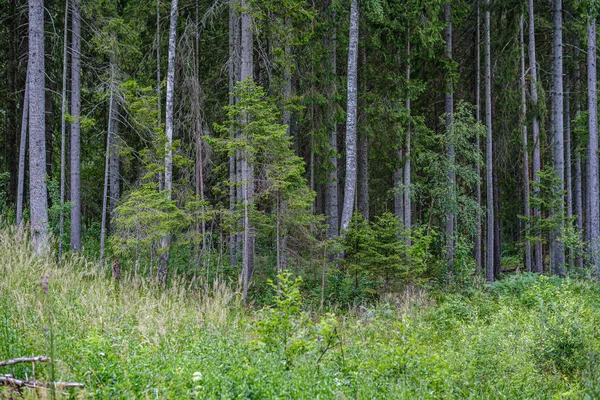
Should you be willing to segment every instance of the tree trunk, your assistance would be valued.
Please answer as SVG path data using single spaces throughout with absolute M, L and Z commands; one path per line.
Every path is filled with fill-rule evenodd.
M 537 67 L 536 58 L 535 35 L 534 17 L 533 0 L 529 0 L 529 50 L 531 100 L 533 109 L 532 122 L 533 155 L 532 161 L 534 188 L 534 196 L 539 198 L 539 190 L 541 163 L 540 140 L 539 114 L 537 84 Z M 534 246 L 534 255 L 533 270 L 539 273 L 543 273 L 543 255 L 541 237 L 540 223 L 541 213 L 540 209 L 536 207 L 532 209 L 535 223 L 535 232 L 536 240 Z
M 520 37 L 521 59 L 520 90 L 521 88 L 521 125 L 522 141 L 523 163 L 523 191 L 524 205 L 525 229 L 528 233 L 530 226 L 530 205 L 529 201 L 530 193 L 529 170 L 528 135 L 526 119 L 527 115 L 526 101 L 525 56 L 524 33 L 524 14 L 520 15 Z M 531 242 L 525 238 L 525 268 L 529 273 L 532 269 L 531 248 Z
M 45 253 L 48 249 L 47 233 L 48 223 L 46 177 L 45 109 L 45 74 L 44 51 L 44 7 L 43 0 L 29 0 L 29 63 L 28 67 L 29 73 L 29 127 L 30 198 L 31 231 L 33 240 L 34 252 L 38 254 Z
M 330 36 L 326 47 L 329 47 L 330 76 L 328 90 L 328 99 L 327 126 L 330 130 L 329 139 L 329 158 L 330 168 L 327 173 L 326 196 L 326 215 L 329 223 L 327 234 L 327 238 L 335 238 L 339 233 L 339 221 L 338 186 L 337 173 L 338 175 L 337 125 L 335 116 L 337 107 L 335 100 L 337 72 L 337 61 L 336 12 L 335 8 L 330 5 L 330 9 L 332 14 L 332 26 Z
M 588 115 L 589 132 L 588 155 L 588 164 L 586 181 L 587 185 L 587 202 L 589 206 L 590 234 L 589 253 L 590 251 L 590 264 L 594 267 L 596 275 L 600 275 L 600 229 L 599 196 L 600 196 L 598 174 L 598 133 L 596 59 L 596 22 L 594 17 L 589 16 L 587 23 L 588 48 L 587 69 Z
M 491 85 L 491 65 L 490 42 L 490 22 L 489 0 L 486 0 L 485 21 L 485 79 L 486 113 L 486 183 L 487 205 L 487 248 L 486 277 L 489 282 L 493 282 L 495 269 L 494 260 L 494 238 L 495 234 L 494 225 L 494 210 L 493 159 L 492 122 Z
M 481 12 L 479 0 L 477 0 L 477 15 L 476 38 L 476 121 L 481 123 L 481 54 L 480 47 L 481 43 L 480 32 L 480 16 Z M 481 181 L 478 179 L 476 185 L 476 198 L 478 207 L 478 211 L 476 217 L 476 229 L 474 241 L 474 256 L 476 264 L 476 271 L 478 276 L 481 272 L 482 266 L 482 249 L 481 210 L 482 206 L 481 195 Z M 481 147 L 479 134 L 476 137 L 476 147 L 478 153 Z M 479 162 L 476 167 L 477 177 L 481 178 L 481 170 Z
M 237 68 L 238 58 L 236 40 L 238 36 L 236 31 L 239 30 L 236 6 L 235 0 L 229 0 L 229 62 L 228 66 L 229 84 L 229 105 L 232 106 L 235 101 L 233 94 L 235 83 L 237 79 Z M 229 155 L 229 209 L 232 216 L 235 212 L 236 196 L 236 165 L 235 154 Z M 235 266 L 237 258 L 236 249 L 236 234 L 232 231 L 229 236 L 229 246 L 230 266 Z M 232 129 L 230 132 L 230 140 L 233 140 L 235 134 Z
M 248 305 L 248 296 L 249 286 L 252 278 L 254 266 L 254 229 L 250 222 L 249 214 L 252 209 L 254 201 L 254 166 L 248 163 L 248 156 L 247 151 L 243 151 L 241 159 L 242 198 L 244 206 L 244 217 L 243 221 L 244 229 L 243 241 L 242 264 L 243 298 L 244 304 Z M 250 7 L 248 0 L 242 0 L 241 29 L 241 67 L 240 78 L 242 81 L 248 79 L 253 80 L 253 34 L 252 19 Z
M 411 95 L 410 90 L 411 68 L 411 59 L 410 36 L 407 42 L 407 54 L 406 79 L 408 87 L 408 91 L 406 97 L 406 108 L 409 119 L 407 125 L 407 130 L 405 144 L 404 164 L 403 173 L 404 177 L 403 184 L 403 192 L 404 202 L 403 207 L 404 211 L 403 220 L 405 229 L 410 230 L 412 226 L 411 219 L 412 210 L 411 199 L 411 123 L 410 119 L 411 107 Z M 410 238 L 407 238 L 407 244 L 410 245 Z
M 172 0 L 171 6 L 170 19 L 167 78 L 165 120 L 165 133 L 166 137 L 165 150 L 165 166 L 164 189 L 168 200 L 172 199 L 172 187 L 173 183 L 172 176 L 172 151 L 174 124 L 173 114 L 174 108 L 175 61 L 176 43 L 176 34 L 178 7 L 178 0 Z M 167 233 L 162 244 L 163 252 L 160 257 L 159 263 L 158 274 L 159 282 L 166 284 L 169 259 L 170 233 Z
M 65 15 L 63 41 L 63 61 L 61 103 L 61 140 L 60 191 L 60 205 L 61 207 L 59 227 L 59 261 L 62 257 L 63 251 L 64 219 L 64 214 L 63 209 L 65 201 L 65 180 L 66 158 L 66 108 L 67 102 L 66 98 L 67 82 L 67 55 L 68 11 L 68 0 L 65 0 Z
M 16 217 L 16 222 L 18 227 L 21 227 L 23 216 L 24 193 L 25 175 L 25 159 L 27 139 L 27 134 L 29 110 L 29 67 L 26 73 L 26 79 L 23 100 L 22 115 L 20 139 L 18 173 L 17 194 Z
M 369 221 L 369 172 L 368 165 L 369 161 L 368 142 L 368 138 L 365 109 L 367 104 L 363 101 L 359 113 L 359 119 L 361 130 L 357 148 L 358 156 L 358 192 L 357 190 L 358 209 L 365 221 Z M 362 85 L 363 97 L 366 93 L 366 76 L 367 62 L 366 49 L 362 48 L 360 52 L 363 72 L 362 79 Z
M 359 17 L 358 0 L 351 0 L 350 26 L 349 35 L 348 64 L 348 89 L 347 110 L 346 133 L 346 173 L 343 208 L 341 220 L 341 230 L 344 234 L 348 229 L 352 217 L 355 197 L 357 172 L 356 142 L 357 136 L 356 132 L 357 122 L 357 76 L 359 29 Z
M 565 149 L 565 182 L 567 199 L 566 200 L 566 222 L 572 227 L 573 209 L 572 175 L 571 139 L 571 125 L 570 110 L 569 87 L 568 77 L 565 81 L 564 104 L 565 132 L 565 139 L 564 143 Z M 568 250 L 569 257 L 568 258 L 568 267 L 572 269 L 574 265 L 575 249 L 571 246 Z
M 563 200 L 564 178 L 564 120 L 563 115 L 564 111 L 563 100 L 564 96 L 563 91 L 562 20 L 562 0 L 554 0 L 553 54 L 553 85 L 554 89 L 552 94 L 554 130 L 554 165 L 560 185 L 560 187 L 556 189 L 555 196 L 560 197 L 560 209 L 555 210 L 557 221 L 557 225 L 554 231 L 552 245 L 552 256 L 555 262 L 555 268 L 553 272 L 560 276 L 564 276 L 564 266 L 565 260 L 563 236 L 564 224 L 564 209 Z
M 446 78 L 445 111 L 446 119 L 447 145 L 446 150 L 448 162 L 448 179 L 449 193 L 452 200 L 447 203 L 445 235 L 446 233 L 446 256 L 448 268 L 452 268 L 454 256 L 455 239 L 454 235 L 455 231 L 454 211 L 455 201 L 454 190 L 455 192 L 455 176 L 454 167 L 455 151 L 452 136 L 453 114 L 454 108 L 453 79 L 450 73 Z M 445 34 L 447 62 L 452 63 L 453 59 L 453 44 L 452 37 L 453 33 L 452 22 L 452 11 L 450 2 L 446 2 L 444 8 L 444 12 L 446 24 Z
M 81 75 L 81 28 L 80 5 L 78 0 L 72 1 L 72 27 L 71 56 L 71 115 L 74 121 L 71 123 L 70 154 L 70 195 L 72 204 L 71 215 L 71 249 L 77 251 L 81 249 L 81 212 L 80 189 L 80 111 L 81 104 L 80 99 Z
M 110 147 L 109 172 L 109 206 L 108 210 L 109 220 L 109 232 L 115 231 L 110 216 L 117 205 L 120 195 L 120 171 L 119 148 L 118 139 L 119 141 L 119 110 L 120 108 L 119 103 L 115 97 L 111 112 L 109 116 L 109 124 L 108 129 L 111 131 L 110 136 L 111 140 Z M 118 71 L 118 67 L 115 60 L 113 60 L 114 63 L 112 68 L 116 71 Z

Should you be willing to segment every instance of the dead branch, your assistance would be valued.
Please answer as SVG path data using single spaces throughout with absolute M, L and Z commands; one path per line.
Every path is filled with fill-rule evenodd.
M 51 359 L 48 357 L 42 356 L 38 356 L 36 357 L 25 357 L 17 358 L 5 361 L 0 361 L 0 367 L 2 367 L 19 363 L 32 362 L 49 362 Z
M 74 382 L 47 382 L 49 383 L 35 381 L 31 381 L 21 380 L 8 375 L 0 375 L 0 385 L 13 386 L 19 388 L 23 387 L 36 388 L 46 388 L 53 387 L 61 389 L 72 388 L 81 388 L 85 385 L 80 383 Z

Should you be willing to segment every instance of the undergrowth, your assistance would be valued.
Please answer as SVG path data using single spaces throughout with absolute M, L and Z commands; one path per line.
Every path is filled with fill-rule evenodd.
M 592 281 L 516 275 L 480 290 L 463 293 L 428 293 L 415 289 L 383 297 L 375 307 L 360 307 L 341 314 L 315 313 L 303 304 L 299 280 L 286 273 L 272 287 L 274 305 L 257 310 L 242 308 L 238 290 L 218 282 L 191 288 L 184 282 L 173 282 L 167 289 L 133 275 L 116 282 L 99 272 L 98 263 L 70 254 L 58 266 L 53 255 L 43 258 L 32 257 L 26 235 L 7 229 L 0 231 L 0 359 L 53 354 L 56 362 L 45 365 L 18 364 L 0 369 L 0 374 L 13 373 L 15 377 L 82 382 L 86 388 L 57 393 L 58 397 L 89 398 L 223 398 L 228 399 L 317 398 L 494 399 L 599 398 L 600 390 L 599 356 L 600 286 Z M 42 391 L 24 391 L 24 397 L 48 396 Z

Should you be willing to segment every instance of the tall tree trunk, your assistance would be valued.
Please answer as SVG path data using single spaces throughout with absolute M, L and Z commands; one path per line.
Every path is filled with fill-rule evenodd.
M 565 260 L 563 234 L 564 228 L 564 207 L 563 203 L 564 175 L 564 111 L 563 100 L 564 98 L 563 87 L 562 22 L 562 0 L 554 0 L 553 52 L 553 85 L 554 89 L 552 94 L 554 130 L 554 165 L 560 185 L 556 190 L 555 196 L 560 197 L 560 209 L 555 210 L 557 221 L 553 237 L 552 246 L 552 256 L 555 262 L 555 269 L 553 272 L 560 276 L 564 276 L 564 268 Z
M 254 227 L 251 225 L 249 215 L 252 209 L 254 201 L 254 168 L 252 164 L 249 164 L 247 151 L 243 151 L 241 159 L 242 196 L 244 207 L 244 230 L 242 262 L 243 300 L 245 304 L 248 304 L 248 292 L 254 269 Z M 253 80 L 253 34 L 252 19 L 250 7 L 248 0 L 242 0 L 241 31 L 241 67 L 240 78 L 242 81 L 248 79 Z
M 111 140 L 110 147 L 109 172 L 109 206 L 108 210 L 109 220 L 109 230 L 111 233 L 114 229 L 110 216 L 117 205 L 120 195 L 120 171 L 119 148 L 118 139 L 119 141 L 119 111 L 120 107 L 118 101 L 115 97 L 109 118 L 109 125 L 108 129 L 111 131 L 110 136 Z M 118 73 L 118 67 L 116 63 L 116 58 L 111 61 L 112 65 L 112 69 Z
M 62 259 L 63 247 L 64 223 L 64 214 L 63 209 L 65 201 L 65 179 L 66 157 L 66 109 L 67 101 L 66 97 L 67 83 L 67 55 L 68 11 L 69 4 L 67 0 L 65 2 L 65 16 L 63 38 L 63 59 L 61 103 L 61 143 L 60 188 L 60 205 L 61 207 L 59 227 L 59 259 Z
M 172 199 L 172 151 L 174 124 L 174 117 L 173 119 L 174 108 L 175 61 L 176 43 L 176 33 L 178 9 L 178 0 L 172 0 L 171 6 L 170 19 L 167 78 L 165 120 L 165 133 L 166 137 L 165 150 L 165 168 L 164 189 L 168 200 Z M 167 272 L 169 260 L 170 234 L 167 233 L 162 243 L 163 251 L 160 257 L 158 272 L 159 281 L 164 284 L 167 279 Z
M 574 200 L 575 226 L 579 240 L 579 244 L 576 250 L 575 266 L 578 268 L 583 268 L 583 250 L 581 245 L 583 238 L 583 201 L 584 195 L 582 185 L 583 172 L 581 155 L 582 151 L 580 142 L 580 138 L 574 135 L 575 141 L 575 157 Z M 579 94 L 582 90 L 583 87 L 579 65 L 575 69 L 575 80 L 577 87 L 575 99 L 575 103 L 576 117 L 579 118 L 581 110 L 581 106 L 579 98 Z M 576 43 L 577 48 L 579 43 Z
M 569 87 L 569 81 L 567 77 L 565 80 L 564 104 L 565 132 L 565 139 L 564 143 L 565 149 L 565 171 L 566 201 L 566 222 L 572 227 L 573 209 L 572 173 L 571 139 L 571 125 L 570 110 Z M 572 269 L 574 265 L 575 249 L 571 246 L 568 250 L 569 257 L 568 260 L 568 267 Z
M 369 161 L 368 144 L 368 136 L 365 111 L 366 105 L 363 100 L 359 113 L 359 119 L 361 130 L 359 137 L 357 152 L 358 154 L 358 189 L 357 193 L 358 209 L 365 221 L 369 221 L 369 172 L 368 165 Z M 366 49 L 363 47 L 360 52 L 363 72 L 362 75 L 362 85 L 363 97 L 366 93 L 366 76 L 367 62 Z
M 157 125 L 160 131 L 162 124 L 162 104 L 161 81 L 161 55 L 160 51 L 161 47 L 160 30 L 160 0 L 156 0 L 156 24 L 157 28 L 156 35 L 157 56 L 156 60 L 157 64 L 157 68 L 156 72 L 157 76 L 157 112 L 158 116 L 157 120 Z M 159 172 L 158 179 L 159 191 L 162 191 L 162 187 L 163 181 L 162 176 L 162 172 Z
M 237 79 L 237 68 L 238 58 L 236 41 L 237 37 L 237 30 L 239 29 L 236 6 L 236 0 L 229 0 L 229 62 L 228 66 L 229 84 L 229 105 L 232 106 L 235 101 L 233 94 L 235 83 Z M 235 154 L 229 155 L 229 209 L 232 216 L 235 212 L 236 196 L 236 163 Z M 229 236 L 229 246 L 230 266 L 235 266 L 237 258 L 236 249 L 236 239 L 237 235 L 232 231 Z M 230 132 L 230 140 L 233 140 L 235 134 L 232 129 Z
M 533 109 L 532 120 L 532 129 L 533 151 L 532 163 L 534 187 L 533 189 L 535 198 L 539 198 L 539 190 L 541 163 L 540 140 L 539 114 L 537 84 L 537 68 L 536 57 L 535 36 L 534 15 L 533 0 L 529 0 L 529 50 L 530 72 L 530 80 L 531 100 Z M 543 273 L 543 258 L 541 236 L 541 230 L 539 225 L 541 216 L 541 210 L 536 206 L 533 210 L 533 215 L 535 223 L 535 232 L 536 240 L 534 244 L 534 255 L 533 270 L 539 273 Z
M 29 112 L 29 67 L 26 73 L 26 79 L 23 99 L 22 116 L 20 137 L 19 154 L 18 180 L 17 187 L 16 223 L 18 227 L 21 227 L 23 216 L 24 193 L 25 175 L 25 159 L 27 139 L 28 120 Z
M 482 202 L 481 197 L 481 170 L 479 162 L 476 167 L 476 171 L 478 179 L 476 185 L 476 197 L 478 208 L 476 219 L 476 229 L 474 241 L 474 256 L 476 263 L 476 270 L 478 276 L 481 273 L 482 267 L 482 235 L 481 224 L 482 226 L 481 215 Z M 481 10 L 479 0 L 477 0 L 477 15 L 476 38 L 476 121 L 481 122 L 481 48 L 480 28 Z M 476 137 L 476 144 L 477 152 L 479 152 L 481 147 L 479 134 Z
M 357 136 L 356 132 L 357 120 L 357 76 L 359 29 L 359 17 L 358 0 L 351 0 L 348 58 L 348 88 L 346 134 L 346 175 L 344 191 L 344 198 L 341 222 L 341 230 L 344 234 L 348 229 L 352 217 L 355 197 L 357 172 L 357 159 L 356 148 Z
M 486 113 L 486 183 L 487 205 L 487 248 L 486 277 L 489 282 L 493 282 L 495 269 L 494 262 L 494 238 L 495 234 L 494 225 L 494 206 L 493 163 L 492 118 L 491 89 L 491 65 L 490 42 L 490 22 L 489 0 L 486 0 L 485 19 L 485 34 L 484 38 L 485 44 L 485 79 Z
M 204 149 L 202 109 L 202 105 L 200 71 L 200 45 L 201 27 L 199 19 L 199 7 L 198 0 L 196 0 L 195 19 L 195 66 L 194 71 L 196 87 L 194 95 L 196 131 L 195 145 L 196 155 L 195 187 L 196 195 L 200 200 L 203 204 L 205 200 L 204 179 Z M 206 258 L 207 246 L 205 214 L 205 207 L 202 203 L 201 209 L 202 219 L 199 225 L 196 221 L 196 230 L 201 236 L 202 241 L 201 254 L 204 270 L 207 271 L 207 262 Z M 200 264 L 197 256 L 196 266 Z
M 521 125 L 522 141 L 523 163 L 523 190 L 524 204 L 525 230 L 528 232 L 530 228 L 530 204 L 529 200 L 530 194 L 529 169 L 528 136 L 528 132 L 526 120 L 527 113 L 526 102 L 525 56 L 524 33 L 524 14 L 520 15 L 520 38 L 521 60 L 520 88 L 521 90 Z M 529 273 L 532 269 L 531 248 L 531 242 L 525 238 L 525 268 Z
M 28 67 L 29 73 L 29 127 L 30 198 L 31 229 L 33 240 L 34 252 L 38 254 L 45 253 L 48 249 L 47 233 L 48 223 L 46 177 L 45 109 L 45 74 L 44 51 L 44 7 L 43 0 L 29 0 L 29 63 Z
M 81 212 L 80 189 L 80 113 L 81 102 L 80 99 L 81 75 L 81 28 L 80 5 L 78 0 L 72 1 L 72 29 L 71 52 L 71 115 L 73 119 L 71 126 L 70 149 L 70 196 L 72 204 L 71 215 L 71 237 L 70 241 L 71 249 L 77 251 L 81 249 Z
M 404 202 L 403 207 L 404 211 L 403 220 L 405 229 L 410 230 L 412 226 L 411 216 L 412 212 L 411 197 L 411 122 L 410 118 L 411 108 L 411 93 L 410 89 L 411 69 L 411 58 L 410 35 L 409 31 L 409 37 L 407 40 L 407 54 L 406 77 L 406 81 L 408 86 L 408 90 L 406 96 L 406 108 L 408 115 L 407 131 L 406 135 L 403 174 L 404 174 L 403 189 Z M 407 238 L 407 244 L 410 245 L 410 238 Z
M 448 268 L 452 267 L 454 258 L 455 224 L 454 208 L 455 204 L 455 176 L 454 167 L 455 151 L 452 137 L 453 113 L 454 109 L 453 82 L 452 74 L 449 74 L 446 78 L 445 111 L 446 117 L 447 145 L 446 150 L 448 162 L 448 180 L 449 192 L 452 200 L 447 203 L 445 235 L 446 233 L 446 256 Z M 444 12 L 446 24 L 445 34 L 447 62 L 453 63 L 453 44 L 452 11 L 450 2 L 446 2 L 444 8 Z
M 335 101 L 337 73 L 337 48 L 336 25 L 336 9 L 330 5 L 331 15 L 331 30 L 329 37 L 326 41 L 329 49 L 329 70 L 328 99 L 327 126 L 330 130 L 329 137 L 329 158 L 330 168 L 327 173 L 326 196 L 326 215 L 329 223 L 327 234 L 327 238 L 333 238 L 337 236 L 339 232 L 339 225 L 338 182 L 337 178 L 338 170 L 337 130 L 336 115 L 335 117 L 337 107 Z
M 600 193 L 598 175 L 598 127 L 596 61 L 596 24 L 595 17 L 589 16 L 587 23 L 588 48 L 587 69 L 588 120 L 589 128 L 588 159 L 586 183 L 587 183 L 587 202 L 589 206 L 590 236 L 589 250 L 590 252 L 590 263 L 595 269 L 596 275 L 600 275 L 600 226 L 599 199 Z

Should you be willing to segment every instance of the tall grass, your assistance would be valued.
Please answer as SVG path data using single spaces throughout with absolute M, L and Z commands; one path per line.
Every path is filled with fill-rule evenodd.
M 0 231 L 0 360 L 23 356 L 54 354 L 54 380 L 84 382 L 85 389 L 58 393 L 59 397 L 128 399 L 133 398 L 200 398 L 241 399 L 270 398 L 495 399 L 600 398 L 600 329 L 600 285 L 591 281 L 520 275 L 467 294 L 438 293 L 432 295 L 417 289 L 382 299 L 378 307 L 354 309 L 341 315 L 317 315 L 301 309 L 296 290 L 281 290 L 291 296 L 278 300 L 279 309 L 244 310 L 237 291 L 218 281 L 195 289 L 177 280 L 165 289 L 137 276 L 124 277 L 119 283 L 98 271 L 98 264 L 76 255 L 68 255 L 58 267 L 54 255 L 33 257 L 27 235 L 9 228 Z M 0 370 L 1 374 L 13 373 L 17 377 L 51 380 L 50 365 L 17 365 Z M 46 392 L 25 392 L 26 397 L 45 397 Z M 47 279 L 46 294 L 40 283 Z

